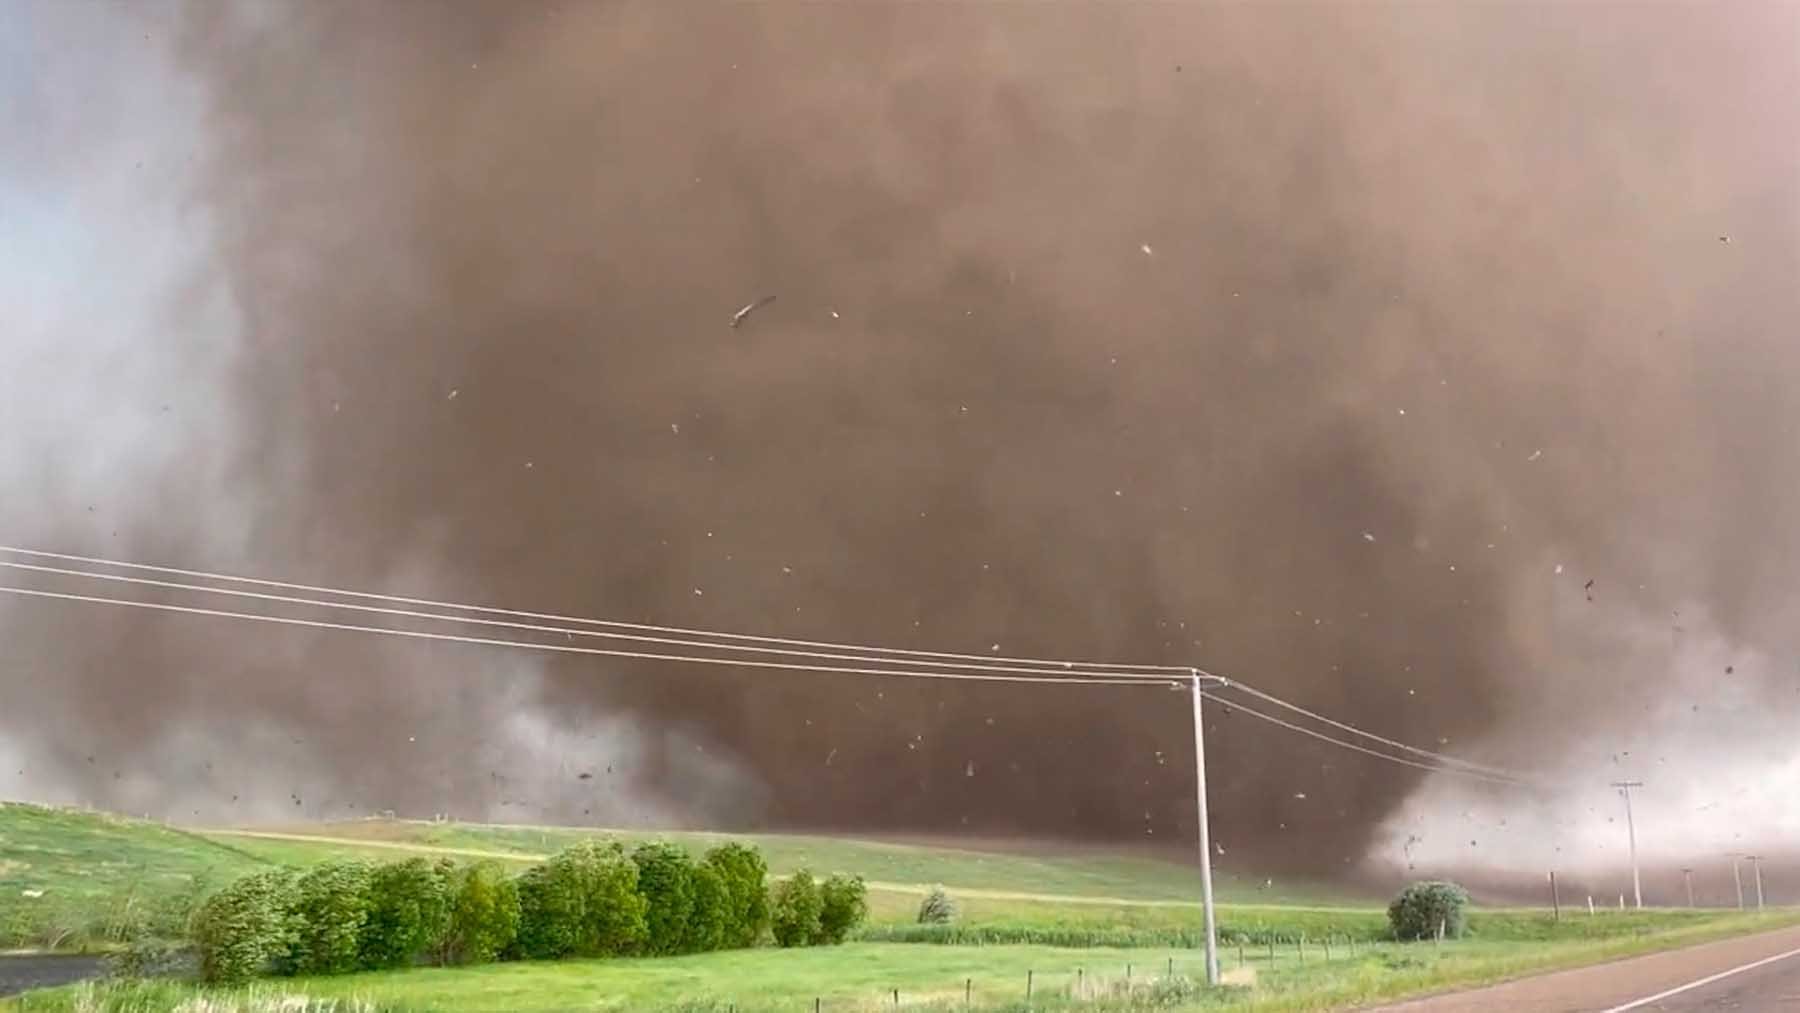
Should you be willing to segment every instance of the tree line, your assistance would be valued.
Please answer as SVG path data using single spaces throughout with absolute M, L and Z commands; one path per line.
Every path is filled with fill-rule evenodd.
M 820 883 L 806 869 L 770 885 L 765 861 L 755 848 L 733 842 L 713 848 L 697 861 L 678 844 L 646 843 L 629 852 L 617 843 L 585 842 L 573 846 L 513 877 L 495 862 L 463 864 L 414 858 L 383 864 L 333 860 L 305 871 L 269 870 L 243 877 L 207 899 L 193 918 L 191 935 L 203 981 L 237 984 L 261 974 L 309 975 L 404 967 L 420 963 L 469 964 L 501 960 L 677 954 L 752 947 L 771 941 L 782 947 L 841 944 L 867 916 L 866 887 L 860 877 L 834 875 Z

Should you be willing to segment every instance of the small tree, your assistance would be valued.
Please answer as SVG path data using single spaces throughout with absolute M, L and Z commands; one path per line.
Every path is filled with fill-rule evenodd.
M 842 944 L 854 929 L 864 921 L 868 912 L 866 884 L 860 876 L 833 875 L 820 886 L 821 907 L 818 930 L 812 940 L 813 945 Z
M 290 958 L 282 970 L 302 974 L 338 974 L 357 970 L 360 941 L 370 910 L 371 869 L 366 865 L 356 862 L 329 861 L 316 866 L 301 876 L 297 883 L 293 910 L 295 939 Z
M 1390 925 L 1397 939 L 1402 941 L 1434 938 L 1441 928 L 1447 938 L 1461 937 L 1466 931 L 1466 910 L 1469 900 L 1467 892 L 1456 883 L 1440 881 L 1420 881 L 1407 886 L 1391 903 L 1388 910 Z
M 720 949 L 724 945 L 730 910 L 730 898 L 723 878 L 712 865 L 701 863 L 693 868 L 694 905 L 688 922 L 684 948 L 685 952 L 707 952 Z
M 193 939 L 199 954 L 201 978 L 209 983 L 239 984 L 263 972 L 273 962 L 286 957 L 295 939 L 291 911 L 296 890 L 292 874 L 284 869 L 259 873 L 238 879 L 203 903 L 193 918 Z
M 767 866 L 759 852 L 754 848 L 733 842 L 711 849 L 705 857 L 704 863 L 718 873 L 726 894 L 727 909 L 721 946 L 731 948 L 744 948 L 756 946 L 770 926 L 769 895 L 767 885 Z
M 652 954 L 668 954 L 682 952 L 688 948 L 691 920 L 695 907 L 694 864 L 686 850 L 677 845 L 664 843 L 646 843 L 638 847 L 631 856 L 637 870 L 637 891 L 645 899 L 645 951 Z
M 624 954 L 644 940 L 646 901 L 637 891 L 637 869 L 618 844 L 603 845 L 582 841 L 526 872 L 519 882 L 521 917 L 518 941 L 520 952 L 535 959 L 552 959 L 569 955 L 594 956 Z
M 438 949 L 447 927 L 449 882 L 454 870 L 446 864 L 434 865 L 419 857 L 377 867 L 371 874 L 368 891 L 369 910 L 360 941 L 361 965 L 370 968 L 390 968 L 410 965 L 423 952 Z
M 934 886 L 921 903 L 916 921 L 922 924 L 945 924 L 955 921 L 958 915 L 957 903 L 946 892 L 942 886 Z
M 775 886 L 771 905 L 771 926 L 776 943 L 783 947 L 807 946 L 819 935 L 822 903 L 818 887 L 808 870 L 801 869 Z
M 495 862 L 484 862 L 457 872 L 451 885 L 447 928 L 440 953 L 440 962 L 464 964 L 492 961 L 513 947 L 520 929 L 520 897 L 518 885 Z

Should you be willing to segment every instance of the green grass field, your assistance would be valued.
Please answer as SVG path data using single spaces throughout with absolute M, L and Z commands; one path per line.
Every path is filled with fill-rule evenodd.
M 1795 921 L 1793 914 L 1715 916 L 1641 937 L 1528 942 L 1487 940 L 1426 944 L 1335 947 L 1328 958 L 1322 946 L 1279 947 L 1272 961 L 1266 948 L 1226 949 L 1222 960 L 1229 987 L 1210 993 L 1196 987 L 1204 972 L 1196 951 L 1028 946 L 955 947 L 862 943 L 827 949 L 739 951 L 673 958 L 505 964 L 266 982 L 251 990 L 269 1004 L 231 1004 L 246 992 L 210 992 L 174 983 L 83 986 L 33 993 L 25 1010 L 120 1013 L 170 1009 L 204 996 L 217 1002 L 210 1010 L 295 1008 L 295 997 L 358 1002 L 370 1010 L 410 1013 L 440 1010 L 574 1011 L 768 1011 L 809 1009 L 816 998 L 824 1011 L 892 1010 L 895 988 L 905 1009 L 962 1010 L 965 986 L 976 1010 L 1024 1010 L 1029 972 L 1033 1008 L 1299 1011 L 1330 1009 L 1607 959 Z
M 896 987 L 906 1009 L 960 1009 L 966 983 L 978 1009 L 1022 1009 L 1027 972 L 1032 973 L 1034 1009 L 1055 1009 L 1080 991 L 1082 1009 L 1324 1009 L 1599 960 L 1800 920 L 1800 912 L 1764 916 L 1678 911 L 1576 915 L 1556 922 L 1539 910 L 1478 910 L 1471 915 L 1472 939 L 1442 945 L 1388 943 L 1381 907 L 1296 883 L 1269 904 L 1270 892 L 1233 887 L 1219 909 L 1224 962 L 1233 989 L 1198 992 L 1200 919 L 1187 869 L 1151 858 L 1115 855 L 997 854 L 968 849 L 783 835 L 746 835 L 768 855 L 772 871 L 856 872 L 877 883 L 862 941 L 834 949 L 741 951 L 672 958 L 501 965 L 264 982 L 249 992 L 203 992 L 179 983 L 103 984 L 40 992 L 0 1009 L 140 1012 L 182 1007 L 196 1011 L 303 1009 L 296 996 L 363 1003 L 370 1010 L 793 1010 L 820 1000 L 826 1010 L 891 1009 Z M 497 855 L 520 867 L 593 831 L 373 821 L 292 827 L 260 832 L 190 831 L 92 813 L 0 803 L 0 948 L 98 948 L 141 935 L 175 935 L 198 897 L 238 875 L 269 866 L 303 867 L 334 856 L 390 859 L 408 854 Z M 962 919 L 947 928 L 913 924 L 919 895 L 930 883 L 944 883 L 962 904 Z M 604 833 L 624 840 L 669 839 L 703 851 L 721 835 Z

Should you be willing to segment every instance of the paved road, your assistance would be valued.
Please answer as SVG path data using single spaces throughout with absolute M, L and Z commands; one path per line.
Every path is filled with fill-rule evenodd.
M 0 996 L 7 996 L 32 989 L 56 986 L 100 976 L 104 970 L 102 959 L 97 957 L 69 955 L 0 955 Z
M 1748 1013 L 1800 1011 L 1800 926 L 1523 980 L 1503 985 L 1386 1007 L 1396 1013 L 1620 1013 L 1698 1013 L 1702 1011 L 1744 1011 Z

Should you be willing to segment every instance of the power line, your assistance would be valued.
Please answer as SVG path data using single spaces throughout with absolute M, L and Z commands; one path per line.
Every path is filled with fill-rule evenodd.
M 1372 733 L 1307 709 L 1240 682 L 1218 676 L 1222 679 L 1224 687 L 1238 689 L 1250 695 L 1328 725 L 1402 751 L 1461 768 L 1504 778 L 1523 781 L 1529 779 L 1528 775 L 1513 771 L 1463 760 L 1416 747 Z
M 1222 698 L 1209 691 L 1202 690 L 1202 695 L 1228 708 L 1233 708 L 1248 715 L 1298 733 L 1350 750 L 1383 760 L 1436 773 L 1467 777 L 1490 782 L 1522 787 L 1532 787 L 1532 783 L 1512 778 L 1494 776 L 1478 772 L 1424 763 L 1394 756 L 1348 742 L 1255 710 L 1233 701 Z
M 294 626 L 489 646 L 521 648 L 571 654 L 808 672 L 964 681 L 1171 687 L 1180 683 L 1169 678 L 1127 675 L 1093 675 L 1045 676 L 1001 673 L 959 673 L 908 671 L 803 664 L 764 660 L 689 656 L 464 636 L 422 631 L 393 629 L 140 601 L 4 586 L 0 586 L 0 592 L 39 598 L 112 605 Z
M 1068 671 L 1078 668 L 1117 671 L 1129 674 L 1149 672 L 1191 673 L 1191 666 L 1169 665 L 1139 665 L 930 651 L 722 632 L 482 606 L 256 578 L 0 545 L 0 552 L 31 557 L 83 563 L 210 580 L 435 608 L 440 608 L 545 621 L 571 623 L 644 632 L 858 652 L 864 654 L 889 654 L 922 659 L 950 659 L 1003 664 L 1058 666 Z
M 294 605 L 350 610 L 382 615 L 471 624 L 535 632 L 639 642 L 673 646 L 875 664 L 905 665 L 1042 675 L 1098 674 L 1069 669 L 1024 668 L 1011 665 L 875 657 L 727 643 L 723 644 L 677 638 L 480 618 L 323 600 L 115 574 L 100 573 L 0 560 L 0 567 L 26 571 L 245 598 Z M 1108 678 L 1150 673 L 1104 673 Z

